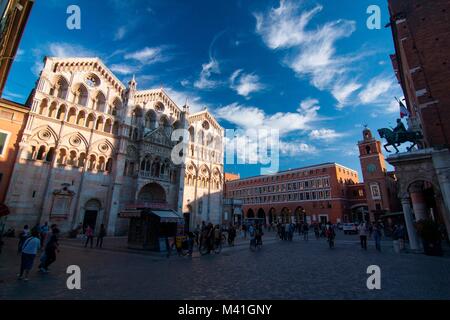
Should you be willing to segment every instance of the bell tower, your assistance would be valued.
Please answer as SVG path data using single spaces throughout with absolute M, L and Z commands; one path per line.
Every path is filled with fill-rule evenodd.
M 370 217 L 371 222 L 372 221 L 376 220 L 378 215 L 383 214 L 383 211 L 389 211 L 389 192 L 387 184 L 387 170 L 384 156 L 382 152 L 382 147 L 380 141 L 374 138 L 370 129 L 366 127 L 363 131 L 363 140 L 358 142 L 359 152 L 359 157 L 364 181 Z

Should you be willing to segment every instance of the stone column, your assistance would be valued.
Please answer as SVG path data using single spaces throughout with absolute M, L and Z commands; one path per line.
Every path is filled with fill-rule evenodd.
M 450 152 L 447 148 L 443 150 L 433 152 L 433 163 L 435 167 L 440 189 L 442 196 L 442 201 L 441 203 L 444 210 L 442 212 L 446 226 L 448 234 L 450 234 Z
M 421 184 L 415 184 L 410 187 L 410 195 L 413 209 L 416 221 L 427 219 L 428 215 L 427 210 L 427 208 L 423 191 L 423 185 Z
M 405 221 L 406 226 L 410 245 L 410 248 L 414 250 L 418 250 L 420 248 L 419 245 L 418 238 L 413 221 L 412 217 L 412 213 L 411 209 L 410 200 L 408 197 L 403 197 L 401 200 Z

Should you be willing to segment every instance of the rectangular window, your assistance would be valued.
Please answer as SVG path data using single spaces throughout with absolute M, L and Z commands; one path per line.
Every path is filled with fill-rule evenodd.
M 1 131 L 0 132 L 0 156 L 2 156 L 7 148 L 7 142 L 9 134 L 5 132 Z

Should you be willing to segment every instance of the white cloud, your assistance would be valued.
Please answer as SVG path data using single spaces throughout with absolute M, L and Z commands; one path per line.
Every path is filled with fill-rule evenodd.
M 338 102 L 337 108 L 344 108 L 349 98 L 355 91 L 359 90 L 362 86 L 362 85 L 356 82 L 352 81 L 351 82 L 345 83 L 336 83 L 333 88 L 332 90 L 332 94 Z
M 193 113 L 201 111 L 205 108 L 206 104 L 201 100 L 201 98 L 194 93 L 186 91 L 179 91 L 175 89 L 168 87 L 170 88 L 164 88 L 164 89 L 172 100 L 177 104 L 180 108 L 185 105 L 187 99 L 187 101 L 190 109 L 190 113 Z
M 142 64 L 151 64 L 157 62 L 167 61 L 169 58 L 168 54 L 164 56 L 163 57 L 162 52 L 163 51 L 161 47 L 157 47 L 149 48 L 151 47 L 146 47 L 144 48 L 134 52 L 125 54 L 124 58 L 127 60 L 135 60 L 141 63 Z
M 283 61 L 288 66 L 300 77 L 307 77 L 312 85 L 321 90 L 332 90 L 336 82 L 342 81 L 350 67 L 350 63 L 360 57 L 338 56 L 336 52 L 336 42 L 353 34 L 356 29 L 356 22 L 341 19 L 308 28 L 313 18 L 324 8 L 318 5 L 309 10 L 302 10 L 301 3 L 288 0 L 280 0 L 279 7 L 271 9 L 264 13 L 256 13 L 256 32 L 260 35 L 267 46 L 272 49 L 284 49 L 286 54 Z
M 239 130 L 234 138 L 226 139 L 226 143 L 234 143 L 237 149 L 238 158 L 245 159 L 251 163 L 261 162 L 264 161 L 264 155 L 258 152 L 258 139 L 266 138 L 273 153 L 275 145 L 279 150 L 280 154 L 291 156 L 308 153 L 309 154 L 318 152 L 315 147 L 301 140 L 298 136 L 311 129 L 314 122 L 319 121 L 318 111 L 320 108 L 316 99 L 307 99 L 301 102 L 296 112 L 280 112 L 273 114 L 266 114 L 261 108 L 250 106 L 245 106 L 235 103 L 213 110 L 216 118 L 225 120 L 235 125 Z M 273 136 L 271 130 L 277 130 L 278 136 Z
M 63 58 L 64 57 L 94 57 L 99 55 L 96 53 L 79 45 L 75 45 L 67 43 L 49 43 L 47 52 L 42 52 L 46 55 Z
M 360 92 L 358 96 L 362 104 L 368 104 L 372 103 L 377 102 L 380 97 L 383 97 L 384 94 L 388 92 L 392 89 L 394 83 L 391 77 L 380 76 L 370 80 L 370 81 L 362 92 Z
M 267 14 L 255 13 L 254 15 L 257 21 L 256 26 L 256 31 L 263 36 L 263 39 L 267 46 L 272 49 L 283 48 L 288 48 L 302 44 L 310 39 L 310 35 L 305 30 L 306 27 L 315 14 L 322 10 L 322 6 L 317 6 L 311 10 L 303 12 L 299 15 L 297 14 L 299 9 L 298 4 L 288 1 L 281 0 L 279 8 L 272 8 Z
M 236 125 L 241 128 L 246 129 L 253 129 L 264 128 L 275 129 L 279 131 L 281 135 L 296 131 L 310 129 L 312 123 L 319 120 L 319 117 L 317 111 L 321 108 L 317 105 L 318 101 L 314 99 L 308 99 L 301 102 L 300 106 L 297 110 L 297 112 L 280 112 L 269 115 L 259 108 L 250 106 L 245 106 L 235 103 L 216 109 L 215 113 L 218 117 Z
M 128 75 L 137 73 L 140 69 L 139 67 L 127 65 L 128 64 L 114 64 L 110 66 L 110 70 L 115 73 L 123 75 Z
M 202 70 L 200 74 L 200 76 L 198 80 L 194 82 L 194 87 L 198 88 L 199 89 L 211 89 L 217 87 L 220 83 L 219 81 L 213 80 L 209 78 L 214 74 L 220 74 L 220 69 L 219 62 L 215 59 L 211 57 L 208 63 L 202 64 Z
M 309 137 L 314 140 L 332 141 L 336 139 L 344 136 L 346 134 L 336 132 L 334 129 L 315 129 L 310 132 Z
M 116 41 L 118 40 L 122 40 L 125 36 L 127 34 L 128 30 L 127 26 L 122 26 L 118 28 L 114 36 L 114 40 Z
M 231 75 L 230 80 L 230 87 L 237 92 L 240 96 L 248 97 L 251 93 L 260 91 L 265 87 L 259 80 L 258 76 L 254 74 L 248 74 L 242 73 L 242 69 L 238 69 Z

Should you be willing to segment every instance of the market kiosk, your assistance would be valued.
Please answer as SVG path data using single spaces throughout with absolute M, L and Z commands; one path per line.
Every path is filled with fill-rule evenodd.
M 144 209 L 125 210 L 120 213 L 120 217 L 130 219 L 128 237 L 128 246 L 129 248 L 163 252 L 167 250 L 167 242 L 169 238 L 171 240 L 184 235 L 184 218 L 174 210 L 168 209 L 160 209 L 142 208 Z

